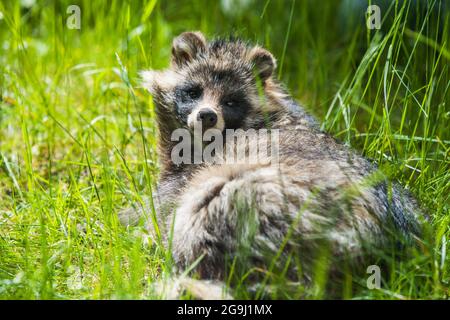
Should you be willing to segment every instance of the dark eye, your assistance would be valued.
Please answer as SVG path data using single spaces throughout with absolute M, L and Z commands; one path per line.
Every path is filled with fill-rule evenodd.
M 227 100 L 225 103 L 226 106 L 230 107 L 234 107 L 236 104 L 237 103 L 233 100 Z
M 191 88 L 186 91 L 186 95 L 191 99 L 194 100 L 198 99 L 201 95 L 201 90 L 198 88 Z

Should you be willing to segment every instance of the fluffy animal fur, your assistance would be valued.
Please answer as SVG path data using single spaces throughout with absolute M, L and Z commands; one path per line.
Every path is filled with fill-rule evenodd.
M 283 270 L 291 257 L 298 259 L 302 266 L 301 277 L 297 265 L 289 264 L 287 277 L 305 282 L 310 279 L 314 257 L 325 247 L 329 249 L 331 259 L 343 259 L 354 265 L 369 260 L 378 249 L 385 249 L 398 245 L 400 240 L 412 238 L 420 233 L 419 210 L 414 200 L 401 186 L 390 182 L 377 170 L 376 166 L 326 133 L 320 131 L 314 119 L 293 100 L 273 77 L 276 61 L 270 52 L 258 46 L 253 46 L 238 40 L 216 40 L 208 42 L 200 32 L 185 32 L 173 40 L 171 65 L 167 70 L 142 72 L 143 85 L 153 95 L 159 130 L 159 145 L 161 172 L 154 201 L 163 235 L 167 237 L 173 221 L 172 253 L 177 267 L 181 271 L 198 262 L 193 270 L 201 279 L 226 280 L 231 262 L 245 260 L 245 266 L 258 267 L 266 271 L 271 263 L 273 270 Z M 280 130 L 279 163 L 274 165 L 264 161 L 250 164 L 195 164 L 175 165 L 171 160 L 171 151 L 175 144 L 170 138 L 174 129 L 192 127 L 192 122 L 199 121 L 198 113 L 205 108 L 214 113 L 217 119 L 208 125 L 220 130 L 241 128 L 245 130 L 267 128 Z M 121 219 L 128 224 L 150 210 L 129 208 L 121 213 Z M 334 264 L 331 271 L 339 273 L 340 264 Z

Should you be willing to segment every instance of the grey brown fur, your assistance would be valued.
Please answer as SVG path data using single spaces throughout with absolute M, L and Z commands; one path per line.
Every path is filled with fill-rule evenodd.
M 186 32 L 176 38 L 173 43 L 171 66 L 167 70 L 142 72 L 143 82 L 154 98 L 159 129 L 161 172 L 158 185 L 158 195 L 154 200 L 163 233 L 167 236 L 170 225 L 174 220 L 172 247 L 174 260 L 181 271 L 192 265 L 199 257 L 204 256 L 194 270 L 202 279 L 225 280 L 230 261 L 242 256 L 238 250 L 245 249 L 245 258 L 249 265 L 266 269 L 282 246 L 282 252 L 277 261 L 280 269 L 292 254 L 301 260 L 304 280 L 310 278 L 313 259 L 322 246 L 326 245 L 335 259 L 344 258 L 353 264 L 368 260 L 377 249 L 385 249 L 396 245 L 402 239 L 412 239 L 420 233 L 420 212 L 415 202 L 401 186 L 388 182 L 372 163 L 319 129 L 314 119 L 303 110 L 272 77 L 277 62 L 267 50 L 236 40 L 217 40 L 208 42 L 200 32 Z M 169 157 L 175 142 L 170 141 L 172 130 L 191 126 L 193 112 L 204 107 L 212 109 L 218 116 L 216 127 L 222 130 L 228 128 L 257 129 L 269 127 L 280 130 L 280 159 L 278 167 L 267 163 L 220 165 L 174 165 Z M 123 211 L 120 217 L 137 217 L 141 214 L 133 208 Z M 287 273 L 294 278 L 298 271 L 293 265 Z

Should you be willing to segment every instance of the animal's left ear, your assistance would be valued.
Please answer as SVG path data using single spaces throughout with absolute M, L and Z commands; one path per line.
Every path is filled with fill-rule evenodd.
M 195 31 L 197 32 L 185 32 L 176 37 L 173 41 L 172 48 L 172 64 L 179 67 L 194 60 L 200 53 L 205 51 L 207 45 L 206 40 L 204 36 L 201 32 Z
M 267 50 L 260 47 L 255 47 L 249 51 L 248 58 L 250 62 L 252 62 L 261 81 L 266 81 L 270 77 L 271 77 L 276 67 L 276 60 L 271 53 Z

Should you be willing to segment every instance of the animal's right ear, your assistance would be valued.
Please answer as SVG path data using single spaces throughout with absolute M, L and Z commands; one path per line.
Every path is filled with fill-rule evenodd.
M 256 45 L 249 53 L 248 59 L 252 62 L 260 79 L 264 82 L 270 77 L 271 77 L 276 67 L 276 61 L 272 54 L 268 51 Z
M 205 51 L 207 45 L 206 40 L 204 36 L 201 32 L 184 32 L 177 37 L 173 40 L 172 49 L 172 66 L 180 67 L 190 62 L 194 59 L 201 53 Z

